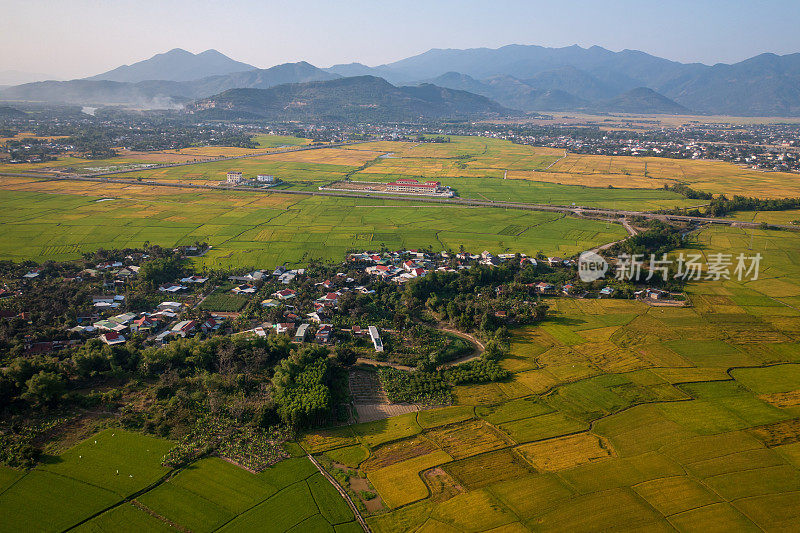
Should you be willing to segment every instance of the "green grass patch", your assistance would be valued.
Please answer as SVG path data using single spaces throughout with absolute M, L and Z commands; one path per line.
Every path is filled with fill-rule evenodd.
M 442 408 L 425 410 L 419 412 L 417 416 L 417 423 L 424 429 L 426 429 L 461 421 L 474 417 L 474 412 L 472 406 L 451 406 Z
M 369 450 L 360 445 L 355 445 L 342 448 L 333 449 L 325 452 L 325 455 L 334 461 L 352 468 L 356 468 L 369 457 Z
M 98 533 L 112 531 L 116 532 L 137 533 L 144 531 L 161 532 L 175 531 L 173 527 L 130 504 L 124 504 L 98 516 L 76 528 L 75 531 L 86 533 Z
M 560 412 L 553 412 L 537 416 L 500 424 L 500 428 L 507 433 L 518 443 L 522 443 L 549 438 L 585 430 L 588 426 Z
M 309 478 L 307 482 L 316 504 L 319 509 L 321 514 L 329 524 L 334 525 L 345 523 L 353 520 L 354 516 L 352 511 L 346 502 L 329 481 L 320 473 L 318 473 Z
M 94 485 L 105 488 L 122 496 L 126 496 L 149 485 L 168 473 L 170 469 L 160 465 L 162 457 L 173 445 L 171 441 L 119 429 L 107 429 L 87 439 L 56 457 L 47 458 L 41 468 L 53 473 L 69 477 Z
M 277 487 L 271 485 L 264 476 L 252 474 L 219 458 L 208 458 L 197 462 L 183 470 L 169 482 L 194 493 L 212 502 L 218 506 L 234 514 L 238 514 L 262 501 L 277 491 Z M 307 458 L 298 460 L 308 462 Z
M 0 531 L 60 531 L 70 527 L 117 502 L 122 498 L 107 490 L 56 474 L 39 470 L 33 470 L 0 495 Z
M 173 483 L 165 483 L 138 497 L 138 501 L 154 512 L 194 532 L 200 533 L 213 531 L 235 517 L 234 513 L 204 498 L 193 492 Z

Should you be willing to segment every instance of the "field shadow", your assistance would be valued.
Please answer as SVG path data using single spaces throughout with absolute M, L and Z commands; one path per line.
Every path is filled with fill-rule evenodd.
M 40 458 L 39 457 L 39 462 L 44 465 L 53 465 L 65 462 L 61 457 L 56 455 L 42 454 Z
M 365 437 L 377 435 L 384 433 L 389 428 L 388 419 L 380 419 L 372 421 L 366 422 L 356 425 L 353 429 L 357 435 Z

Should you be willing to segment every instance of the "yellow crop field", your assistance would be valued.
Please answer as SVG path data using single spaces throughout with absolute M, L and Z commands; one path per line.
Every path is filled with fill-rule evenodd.
M 590 433 L 579 433 L 579 434 L 531 443 L 520 446 L 516 450 L 538 471 L 556 471 L 574 467 L 587 463 L 601 461 L 613 456 L 613 450 L 598 437 Z
M 424 470 L 450 461 L 451 457 L 443 451 L 437 451 L 430 454 L 403 461 L 369 473 L 368 478 L 381 496 L 383 500 L 389 507 L 394 508 L 425 498 L 428 494 L 428 489 L 418 474 Z
M 546 181 L 553 181 L 556 174 L 564 177 L 556 183 L 602 186 L 659 188 L 666 183 L 684 182 L 696 189 L 717 194 L 753 196 L 767 198 L 800 197 L 800 181 L 794 173 L 767 172 L 743 168 L 732 163 L 696 160 L 622 156 L 576 155 L 571 154 L 554 164 Z M 527 179 L 535 179 L 535 175 Z
M 379 151 L 357 150 L 349 150 L 338 148 L 320 148 L 320 149 L 297 151 L 259 156 L 254 160 L 265 162 L 276 161 L 328 164 L 329 165 L 341 165 L 357 167 L 380 156 L 384 153 Z

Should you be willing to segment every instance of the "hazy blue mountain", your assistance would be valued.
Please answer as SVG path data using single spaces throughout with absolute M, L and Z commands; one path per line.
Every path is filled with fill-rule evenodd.
M 590 110 L 596 111 L 620 113 L 674 114 L 692 114 L 691 110 L 660 94 L 646 87 L 640 87 L 627 92 L 609 100 L 594 103 L 589 106 Z
M 573 95 L 584 100 L 594 100 L 610 98 L 622 92 L 625 84 L 620 85 L 619 83 L 609 84 L 586 72 L 571 66 L 566 66 L 561 68 L 540 72 L 530 78 L 522 80 L 527 85 L 539 90 L 562 91 Z
M 371 76 L 359 76 L 332 80 L 282 85 L 266 89 L 232 89 L 215 96 L 199 100 L 187 107 L 188 111 L 203 116 L 219 118 L 256 118 L 276 120 L 405 121 L 509 115 L 514 113 L 485 97 L 462 91 L 439 87 L 429 84 L 412 87 L 397 87 L 380 78 Z
M 28 101 L 83 105 L 126 105 L 135 107 L 156 109 L 173 108 L 191 99 L 183 94 L 185 90 L 184 86 L 178 82 L 159 81 L 136 84 L 120 82 L 95 80 L 73 80 L 64 82 L 54 81 L 39 82 L 15 86 L 0 91 L 0 100 Z
M 5 86 L 10 86 L 39 81 L 58 79 L 56 77 L 48 74 L 27 72 L 15 70 L 6 70 L 4 71 L 0 71 L 0 85 Z
M 448 72 L 437 77 L 419 82 L 420 83 L 428 83 L 443 87 L 471 92 L 477 94 L 489 97 L 492 90 L 490 86 L 467 75 L 456 72 Z
M 800 116 L 800 53 L 787 55 L 763 54 L 732 65 L 722 64 L 714 65 L 695 75 L 681 77 L 664 84 L 661 91 L 679 103 L 701 112 L 714 114 L 766 116 Z
M 152 80 L 136 83 L 118 82 L 102 80 L 74 80 L 62 82 L 40 82 L 16 86 L 0 91 L 0 99 L 39 101 L 78 104 L 118 105 L 125 104 L 143 108 L 172 108 L 193 99 L 214 95 L 232 88 L 268 88 L 279 84 L 332 79 L 338 77 L 304 62 L 279 65 L 266 69 L 257 69 L 220 76 L 213 76 L 186 82 Z
M 496 49 L 480 48 L 463 50 L 447 49 L 436 49 L 383 66 L 415 79 L 428 79 L 449 71 L 455 71 L 480 79 L 502 75 L 512 76 L 521 79 L 529 79 L 540 73 L 569 66 L 593 74 L 596 69 L 618 73 L 628 78 L 647 84 L 670 78 L 687 66 L 641 52 L 627 50 L 613 52 L 597 46 L 583 48 L 576 45 L 562 48 L 549 48 L 532 45 L 509 45 Z
M 183 81 L 189 81 L 211 76 L 228 74 L 242 71 L 256 69 L 251 65 L 236 61 L 215 50 L 207 50 L 201 53 L 196 54 L 177 48 L 164 53 L 158 54 L 146 60 L 140 61 L 131 65 L 124 65 L 107 72 L 86 79 L 93 80 L 101 80 L 133 83 L 150 80 Z
M 266 69 L 258 69 L 234 73 L 222 76 L 213 76 L 183 84 L 187 87 L 185 94 L 190 94 L 195 97 L 201 97 L 213 95 L 234 88 L 247 88 L 264 89 L 278 85 L 290 83 L 298 83 L 312 81 L 321 81 L 339 78 L 341 76 L 320 69 L 304 61 L 296 63 L 288 63 L 279 65 Z
M 0 100 L 39 100 L 77 104 L 132 104 L 150 107 L 169 106 L 236 88 L 264 89 L 278 85 L 367 75 L 381 77 L 395 85 L 428 83 L 487 97 L 509 108 L 527 111 L 625 108 L 637 113 L 659 108 L 670 114 L 679 108 L 674 104 L 704 114 L 800 116 L 800 54 L 783 55 L 763 54 L 735 64 L 683 64 L 633 50 L 613 52 L 598 46 L 551 48 L 529 45 L 509 45 L 497 49 L 479 48 L 462 50 L 436 49 L 386 65 L 371 67 L 358 63 L 335 65 L 327 69 L 319 69 L 305 62 L 278 65 L 269 69 L 255 69 L 212 50 L 196 55 L 179 49 L 84 80 L 32 83 L 0 90 Z M 672 102 L 663 101 L 652 94 L 632 91 L 639 88 L 649 88 Z
M 587 105 L 588 101 L 560 89 L 538 89 L 523 81 L 510 76 L 499 76 L 479 81 L 467 75 L 454 72 L 450 72 L 427 81 L 436 85 L 470 92 L 488 97 L 506 107 L 523 111 L 558 111 L 578 108 Z
M 357 62 L 346 64 L 338 64 L 322 70 L 344 77 L 352 77 L 366 75 L 381 77 L 392 83 L 399 83 L 413 81 L 384 66 L 374 67 L 370 67 Z
M 0 118 L 9 119 L 23 118 L 27 117 L 27 114 L 19 110 L 9 106 L 0 105 Z

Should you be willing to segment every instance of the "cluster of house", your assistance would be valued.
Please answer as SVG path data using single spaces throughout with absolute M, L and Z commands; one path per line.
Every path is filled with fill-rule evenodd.
M 238 171 L 228 171 L 226 175 L 226 183 L 233 186 L 244 185 L 268 187 L 276 184 L 281 181 L 273 175 L 258 174 L 254 179 L 248 179 L 244 177 L 242 172 Z
M 241 295 L 249 295 L 257 292 L 257 288 L 251 283 L 266 280 L 271 276 L 275 277 L 279 283 L 286 285 L 290 284 L 297 276 L 301 276 L 305 273 L 305 269 L 294 269 L 288 270 L 283 266 L 279 266 L 272 272 L 265 270 L 257 270 L 243 275 L 229 276 L 228 280 L 239 284 L 231 290 L 234 294 Z
M 489 266 L 497 266 L 509 261 L 514 261 L 519 255 L 521 264 L 537 265 L 537 260 L 524 254 L 495 254 L 485 251 L 478 255 L 462 252 L 454 254 L 444 251 L 437 254 L 424 252 L 417 250 L 400 251 L 379 253 L 375 252 L 367 252 L 353 253 L 348 256 L 348 261 L 369 264 L 365 268 L 366 273 L 399 283 L 404 283 L 412 279 L 424 276 L 432 271 L 451 272 L 468 268 L 477 264 Z M 573 262 L 559 258 L 550 258 L 553 265 L 568 266 Z
M 664 290 L 651 288 L 648 288 L 640 290 L 634 292 L 634 297 L 638 299 L 665 300 L 669 300 L 673 298 L 672 293 Z
M 242 333 L 266 337 L 271 330 L 277 334 L 292 335 L 294 341 L 300 343 L 308 341 L 309 329 L 315 328 L 312 341 L 322 344 L 329 344 L 333 342 L 334 326 L 328 321 L 338 308 L 340 297 L 348 292 L 373 293 L 374 291 L 362 285 L 357 285 L 354 278 L 349 277 L 341 271 L 330 278 L 314 284 L 323 294 L 312 301 L 313 311 L 304 314 L 292 303 L 298 296 L 297 290 L 287 287 L 271 293 L 270 297 L 260 302 L 263 308 L 281 307 L 283 316 L 275 323 L 264 323 Z M 278 267 L 273 271 L 257 270 L 242 276 L 230 276 L 228 280 L 240 282 L 245 281 L 253 282 L 266 280 L 271 276 L 284 284 L 288 284 L 298 276 L 305 274 L 305 269 L 288 270 L 284 267 Z M 383 346 L 377 327 L 371 326 L 369 330 L 362 330 L 357 326 L 351 331 L 354 336 L 369 335 L 377 352 L 383 350 Z M 249 294 L 258 291 L 254 285 L 246 283 L 233 288 L 234 292 Z
M 151 312 L 136 313 L 130 312 L 109 316 L 102 318 L 100 314 L 77 317 L 78 325 L 70 329 L 69 332 L 84 333 L 100 332 L 99 338 L 108 345 L 114 345 L 126 342 L 125 334 L 145 334 L 152 337 L 158 343 L 166 343 L 169 337 L 176 336 L 185 337 L 193 335 L 200 330 L 206 333 L 217 331 L 224 320 L 216 315 L 204 321 L 188 320 L 175 323 L 184 307 L 183 303 L 171 301 L 163 301 Z M 98 296 L 93 298 L 97 304 L 106 304 L 98 311 L 105 311 L 119 305 L 125 298 L 120 295 L 114 296 Z

